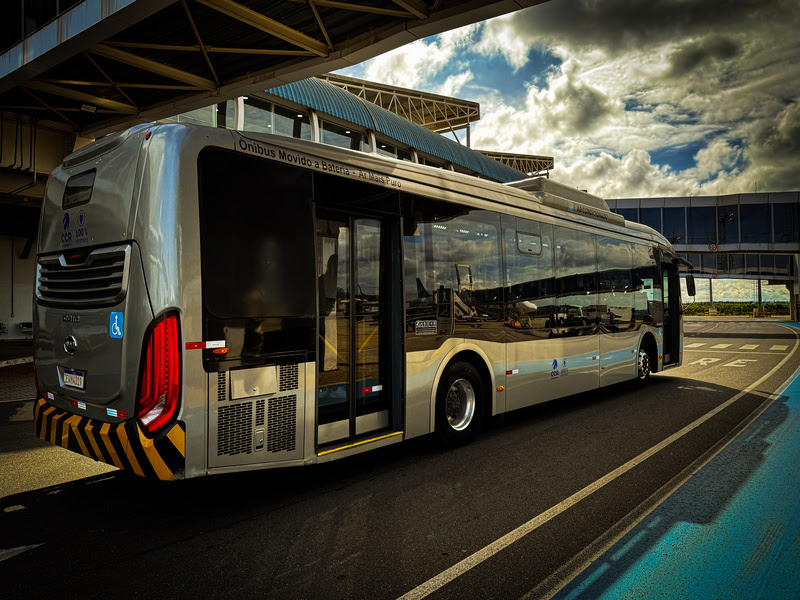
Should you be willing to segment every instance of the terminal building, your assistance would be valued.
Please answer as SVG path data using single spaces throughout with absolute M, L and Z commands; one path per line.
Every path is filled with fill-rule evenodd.
M 761 281 L 766 281 L 771 285 L 785 285 L 789 292 L 792 319 L 797 319 L 798 289 L 798 258 L 800 254 L 800 192 L 734 194 L 719 196 L 611 199 L 607 201 L 611 210 L 631 220 L 645 224 L 661 232 L 694 268 L 694 276 L 709 279 L 710 300 L 713 305 L 713 281 L 731 279 L 753 280 L 756 284 L 756 302 L 761 303 L 759 290 Z

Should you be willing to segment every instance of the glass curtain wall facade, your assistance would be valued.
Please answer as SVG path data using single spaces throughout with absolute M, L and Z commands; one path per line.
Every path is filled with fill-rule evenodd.
M 707 197 L 649 198 L 608 200 L 610 208 L 627 219 L 645 224 L 662 233 L 694 267 L 694 273 L 699 276 L 781 280 L 791 280 L 795 277 L 793 255 L 800 253 L 800 192 L 782 192 Z

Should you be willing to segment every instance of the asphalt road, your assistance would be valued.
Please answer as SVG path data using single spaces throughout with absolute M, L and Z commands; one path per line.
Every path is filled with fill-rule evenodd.
M 0 597 L 230 597 L 348 599 L 546 597 L 683 479 L 694 466 L 716 448 L 800 366 L 800 342 L 794 330 L 775 323 L 752 321 L 687 321 L 683 367 L 657 375 L 642 389 L 630 383 L 507 414 L 467 447 L 445 452 L 432 438 L 419 439 L 349 459 L 315 467 L 211 477 L 165 485 L 143 481 L 34 439 L 29 405 L 20 401 L 0 404 Z

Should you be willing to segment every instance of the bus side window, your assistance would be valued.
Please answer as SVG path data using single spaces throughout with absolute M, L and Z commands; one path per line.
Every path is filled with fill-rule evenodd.
M 554 320 L 554 306 L 555 284 L 553 264 L 553 226 L 524 219 L 504 216 L 504 247 L 506 271 L 505 276 L 506 298 L 506 327 L 539 337 L 548 337 Z
M 555 255 L 557 304 L 555 319 L 554 335 L 567 336 L 588 334 L 599 319 L 597 317 L 597 264 L 595 235 L 556 225 L 556 250 Z
M 632 244 L 632 257 L 633 261 L 632 274 L 632 281 L 634 292 L 634 316 L 636 328 L 643 324 L 652 325 L 660 324 L 663 319 L 663 310 L 662 293 L 659 269 L 651 248 L 640 244 Z
M 598 273 L 599 285 L 597 315 L 602 331 L 614 332 L 628 330 L 633 327 L 634 296 L 631 276 L 632 258 L 632 247 L 628 242 L 604 236 L 598 235 L 597 240 Z

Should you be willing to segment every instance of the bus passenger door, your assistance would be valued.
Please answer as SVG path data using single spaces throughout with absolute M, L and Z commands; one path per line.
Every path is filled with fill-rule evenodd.
M 678 364 L 680 359 L 681 313 L 681 302 L 678 271 L 678 266 L 671 263 L 663 262 L 662 267 L 663 305 L 663 331 L 662 335 L 663 347 L 663 366 Z
M 393 314 L 400 314 L 398 265 L 393 264 L 389 248 L 399 243 L 399 222 L 387 217 L 365 217 L 318 209 L 316 237 L 319 287 L 318 300 L 318 360 L 317 445 L 341 442 L 379 431 L 399 428 L 400 406 L 393 406 L 402 399 L 401 379 L 394 365 L 401 364 L 403 337 L 402 321 Z

